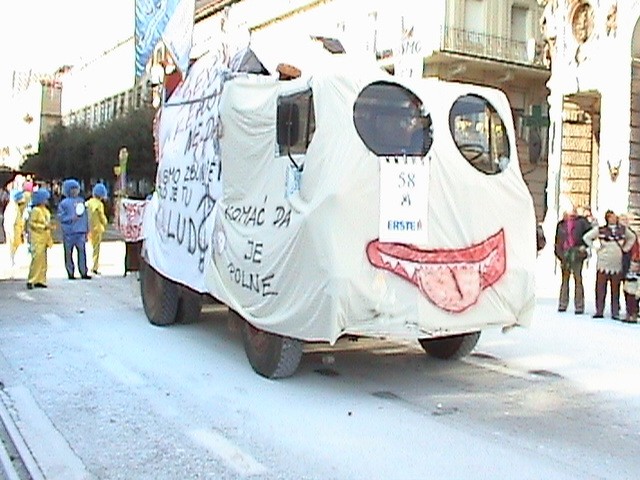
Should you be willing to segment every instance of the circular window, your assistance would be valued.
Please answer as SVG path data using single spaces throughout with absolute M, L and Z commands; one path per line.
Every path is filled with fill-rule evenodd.
M 506 169 L 510 158 L 510 149 L 508 137 L 504 123 L 494 107 L 483 97 L 476 95 L 465 95 L 457 99 L 452 106 L 449 116 L 450 132 L 458 149 L 463 156 L 474 168 L 486 174 L 498 174 Z
M 414 93 L 402 86 L 395 83 L 381 81 L 370 84 L 361 91 L 356 100 L 353 114 L 354 124 L 361 139 L 372 152 L 380 156 L 425 156 L 429 150 L 433 141 L 432 123 L 430 115 L 423 112 L 423 103 Z

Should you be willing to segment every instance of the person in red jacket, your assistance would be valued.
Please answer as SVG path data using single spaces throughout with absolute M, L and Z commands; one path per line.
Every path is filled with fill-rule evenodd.
M 583 216 L 577 214 L 576 210 L 572 205 L 565 209 L 562 220 L 558 222 L 556 229 L 554 254 L 560 263 L 562 277 L 558 305 L 558 311 L 563 312 L 567 310 L 569 299 L 569 283 L 572 275 L 574 282 L 574 310 L 576 314 L 584 314 L 584 290 L 582 278 L 582 273 L 584 261 L 587 257 L 587 248 L 582 238 L 591 228 L 590 222 Z

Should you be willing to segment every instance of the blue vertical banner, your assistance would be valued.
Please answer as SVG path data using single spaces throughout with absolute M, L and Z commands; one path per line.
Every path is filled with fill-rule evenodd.
M 147 64 L 158 42 L 163 39 L 167 44 L 177 66 L 184 72 L 188 66 L 191 46 L 195 4 L 195 0 L 135 0 L 135 62 L 136 78 L 141 77 L 144 73 Z

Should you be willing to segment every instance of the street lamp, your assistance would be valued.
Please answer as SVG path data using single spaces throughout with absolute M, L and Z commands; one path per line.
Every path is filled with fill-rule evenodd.
M 128 158 L 128 151 L 126 147 L 122 147 L 119 151 L 118 156 L 119 164 L 114 168 L 114 172 L 118 178 L 117 179 L 117 183 L 118 187 L 117 190 L 118 196 L 126 196 L 126 188 L 127 184 L 126 179 L 126 174 Z

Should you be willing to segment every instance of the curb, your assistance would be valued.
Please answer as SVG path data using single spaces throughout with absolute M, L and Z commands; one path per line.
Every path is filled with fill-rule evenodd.
M 20 460 L 31 480 L 45 480 L 45 478 L 27 445 L 22 437 L 5 404 L 5 393 L 0 395 L 0 421 L 8 434 L 9 440 L 15 448 L 18 454 Z M 8 480 L 22 480 L 3 442 L 0 441 L 0 462 L 2 465 L 2 469 Z
M 0 442 L 0 466 L 1 468 L 0 473 L 2 473 L 7 480 L 21 480 L 16 470 L 4 445 L 4 443 Z

